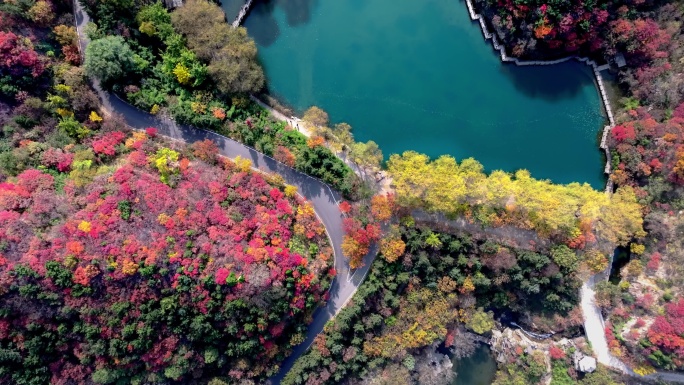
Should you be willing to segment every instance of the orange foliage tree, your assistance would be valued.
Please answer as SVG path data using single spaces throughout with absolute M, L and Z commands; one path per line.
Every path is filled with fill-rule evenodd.
M 349 258 L 350 267 L 353 269 L 359 268 L 363 266 L 363 258 L 369 250 L 351 236 L 345 235 L 343 239 L 342 247 L 342 251 L 347 258 Z
M 400 257 L 404 254 L 406 246 L 405 242 L 401 239 L 401 235 L 397 226 L 392 226 L 392 228 L 383 238 L 380 242 L 380 251 L 386 261 L 391 263 L 396 261 Z
M 371 203 L 371 212 L 373 216 L 376 220 L 384 222 L 390 219 L 396 209 L 396 203 L 394 195 L 390 193 L 384 195 L 377 195 L 372 198 Z

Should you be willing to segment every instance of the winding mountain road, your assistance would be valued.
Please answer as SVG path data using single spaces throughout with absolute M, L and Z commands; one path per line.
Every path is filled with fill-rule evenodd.
M 129 126 L 140 130 L 150 127 L 156 127 L 162 136 L 187 143 L 210 139 L 218 146 L 221 155 L 234 159 L 238 157 L 251 160 L 254 167 L 265 172 L 281 174 L 287 183 L 297 187 L 300 194 L 312 203 L 316 213 L 326 229 L 334 251 L 337 275 L 331 285 L 327 304 L 315 311 L 304 342 L 296 347 L 291 354 L 283 363 L 278 373 L 268 381 L 272 384 L 279 384 L 294 363 L 311 345 L 314 339 L 323 329 L 325 324 L 338 313 L 351 298 L 363 281 L 373 261 L 375 254 L 374 250 L 365 257 L 363 268 L 351 271 L 342 253 L 341 246 L 343 237 L 342 216 L 338 206 L 340 196 L 326 184 L 319 180 L 297 171 L 245 145 L 224 136 L 205 130 L 178 124 L 171 119 L 155 116 L 134 107 L 113 95 L 101 89 L 98 80 L 93 80 L 94 86 L 101 100 L 103 109 L 107 113 L 114 113 L 122 115 Z M 598 275 L 593 277 L 581 287 L 581 305 L 585 320 L 585 333 L 593 348 L 599 362 L 621 372 L 639 377 L 631 369 L 610 353 L 604 332 L 604 322 L 600 310 L 594 301 L 594 287 L 596 280 L 601 279 Z M 74 0 L 74 12 L 79 40 L 79 47 L 83 54 L 89 42 L 84 30 L 90 19 L 78 0 Z M 671 382 L 684 383 L 684 375 L 672 372 L 659 372 L 646 377 Z M 276 116 L 276 118 L 287 120 L 287 117 Z
M 352 271 L 343 255 L 341 247 L 344 234 L 342 223 L 342 214 L 338 206 L 340 195 L 323 182 L 293 169 L 254 149 L 229 138 L 206 130 L 179 124 L 168 118 L 158 117 L 138 109 L 102 89 L 98 81 L 94 79 L 93 84 L 101 100 L 103 109 L 108 114 L 114 113 L 122 115 L 129 126 L 135 129 L 143 130 L 148 127 L 155 127 L 162 136 L 187 143 L 210 139 L 218 146 L 220 154 L 231 159 L 238 157 L 250 160 L 255 168 L 268 173 L 276 173 L 281 175 L 287 183 L 297 187 L 300 194 L 311 202 L 317 215 L 326 229 L 334 251 L 335 259 L 334 263 L 337 274 L 329 290 L 329 299 L 326 305 L 317 309 L 313 315 L 313 322 L 309 325 L 305 341 L 294 349 L 289 358 L 284 361 L 278 374 L 270 380 L 273 384 L 278 384 L 300 356 L 311 346 L 315 337 L 322 331 L 325 324 L 340 311 L 351 298 L 363 281 L 373 261 L 375 254 L 372 250 L 364 259 L 364 267 Z M 84 53 L 89 41 L 83 29 L 91 21 L 78 0 L 74 0 L 74 11 L 81 52 Z

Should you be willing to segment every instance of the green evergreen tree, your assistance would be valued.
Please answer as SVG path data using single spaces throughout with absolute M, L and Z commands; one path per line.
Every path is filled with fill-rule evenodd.
M 118 36 L 108 36 L 101 39 L 96 40 L 90 43 L 86 49 L 85 62 L 85 69 L 88 76 L 96 78 L 105 83 L 107 83 L 121 78 L 134 68 L 134 53 L 122 37 Z

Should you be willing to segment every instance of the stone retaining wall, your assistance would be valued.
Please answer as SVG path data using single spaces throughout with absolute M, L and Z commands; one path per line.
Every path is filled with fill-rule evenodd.
M 591 66 L 594 74 L 595 79 L 608 120 L 609 124 L 604 127 L 600 147 L 605 152 L 606 158 L 606 164 L 603 172 L 608 175 L 611 173 L 610 150 L 607 144 L 607 138 L 610 131 L 615 125 L 614 117 L 610 103 L 607 96 L 600 71 L 608 68 L 608 65 L 599 66 L 593 61 L 586 57 L 582 57 L 572 56 L 555 60 L 545 61 L 526 61 L 508 56 L 504 45 L 500 43 L 498 38 L 494 33 L 490 32 L 482 15 L 476 13 L 471 0 L 465 0 L 471 19 L 479 22 L 483 34 L 486 40 L 491 40 L 494 48 L 499 52 L 502 62 L 510 62 L 520 66 L 543 65 L 552 65 L 557 64 L 571 60 L 577 60 Z M 605 191 L 608 194 L 612 193 L 613 187 L 613 182 L 608 178 Z
M 233 22 L 231 27 L 236 28 L 241 25 L 248 12 L 251 7 L 253 0 L 248 0 L 242 8 L 239 13 L 235 20 Z

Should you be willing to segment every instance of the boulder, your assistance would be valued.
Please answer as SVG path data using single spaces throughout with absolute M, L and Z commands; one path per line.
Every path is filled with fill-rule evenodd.
M 595 371 L 597 366 L 596 358 L 589 356 L 585 355 L 577 351 L 573 355 L 573 360 L 575 368 L 578 371 L 586 373 L 591 373 Z

